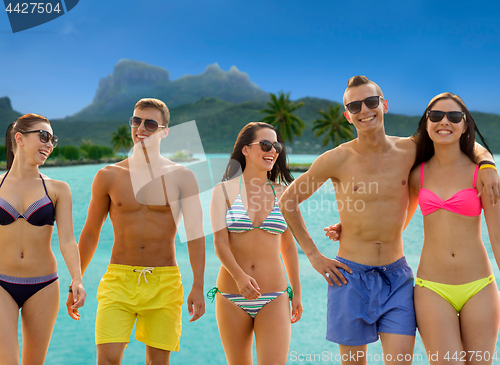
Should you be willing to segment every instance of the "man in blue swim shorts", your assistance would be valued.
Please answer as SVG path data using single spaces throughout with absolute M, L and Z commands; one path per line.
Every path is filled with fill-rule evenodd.
M 167 136 L 170 116 L 167 106 L 159 99 L 141 99 L 135 106 L 130 122 L 132 139 L 134 143 L 133 153 L 130 157 L 113 165 L 107 166 L 97 172 L 92 185 L 92 194 L 85 223 L 79 241 L 82 272 L 86 270 L 97 247 L 102 226 L 108 214 L 113 225 L 114 239 L 109 267 L 101 280 L 97 293 L 98 305 L 96 321 L 97 364 L 120 364 L 134 325 L 136 323 L 135 338 L 146 344 L 146 364 L 170 364 L 170 351 L 178 351 L 181 332 L 181 308 L 184 298 L 180 274 L 177 264 L 174 241 L 179 220 L 184 216 L 190 262 L 193 273 L 193 287 L 186 301 L 192 322 L 204 315 L 204 295 L 203 291 L 205 252 L 201 207 L 196 180 L 192 171 L 161 156 L 160 141 Z M 68 306 L 69 315 L 76 315 Z
M 413 274 L 404 257 L 402 231 L 417 207 L 409 207 L 408 178 L 415 159 L 416 145 L 413 139 L 387 136 L 384 127 L 384 115 L 388 110 L 388 104 L 379 86 L 362 75 L 349 79 L 344 95 L 345 117 L 357 130 L 357 138 L 325 153 L 316 159 L 308 171 L 295 180 L 280 198 L 280 208 L 292 232 L 313 266 L 329 283 L 327 313 L 327 339 L 339 344 L 342 364 L 367 364 L 367 344 L 381 339 L 385 362 L 411 363 L 416 331 L 416 323 L 413 302 Z M 330 259 L 321 254 L 307 231 L 298 205 L 307 199 L 328 179 L 333 182 L 342 229 L 337 259 Z M 488 172 L 481 177 L 484 184 L 498 186 L 498 174 Z M 485 151 L 479 159 L 492 159 L 491 155 Z

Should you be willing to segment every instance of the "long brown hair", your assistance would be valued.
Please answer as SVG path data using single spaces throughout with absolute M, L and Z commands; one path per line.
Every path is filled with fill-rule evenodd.
M 267 172 L 268 179 L 274 182 L 278 181 L 280 183 L 287 185 L 291 183 L 294 179 L 289 170 L 287 164 L 286 150 L 282 138 L 276 129 L 272 125 L 261 122 L 250 122 L 240 132 L 237 138 L 227 166 L 222 181 L 226 181 L 236 176 L 239 171 L 243 172 L 246 166 L 246 162 L 245 157 L 242 152 L 243 147 L 253 142 L 257 131 L 264 128 L 268 128 L 274 131 L 277 137 L 277 141 L 283 144 L 283 149 L 279 155 L 271 171 Z
M 460 106 L 461 111 L 465 113 L 465 119 L 466 131 L 460 136 L 460 150 L 470 158 L 472 162 L 477 163 L 474 151 L 475 147 L 475 133 L 479 136 L 485 148 L 491 153 L 491 151 L 483 137 L 479 131 L 476 124 L 462 99 L 458 96 L 449 92 L 445 92 L 436 96 L 430 101 L 421 118 L 417 129 L 413 136 L 417 142 L 417 148 L 416 159 L 412 169 L 429 160 L 434 154 L 434 145 L 428 134 L 426 127 L 427 121 L 427 113 L 439 100 L 450 99 L 456 102 Z
M 6 154 L 7 166 L 8 171 L 11 167 L 14 159 L 15 151 L 17 147 L 15 140 L 15 136 L 17 132 L 27 132 L 33 129 L 33 126 L 41 122 L 46 123 L 50 125 L 49 119 L 37 114 L 29 113 L 19 117 L 16 121 L 9 125 L 6 132 L 5 139 Z

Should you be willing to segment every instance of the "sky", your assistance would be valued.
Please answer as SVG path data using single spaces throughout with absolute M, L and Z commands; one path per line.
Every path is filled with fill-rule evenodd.
M 209 64 L 217 63 L 226 72 L 233 64 L 266 92 L 290 91 L 292 100 L 307 96 L 341 101 L 347 79 L 362 73 L 380 85 L 389 104 L 389 112 L 420 116 L 432 97 L 441 92 L 450 91 L 461 96 L 470 110 L 500 114 L 499 90 L 500 80 L 500 1 L 466 1 L 416 0 L 412 1 L 268 0 L 241 1 L 237 0 L 104 0 L 82 0 L 68 13 L 43 25 L 13 34 L 5 11 L 0 14 L 0 97 L 9 96 L 14 109 L 22 113 L 35 112 L 53 119 L 74 114 L 92 102 L 100 79 L 112 73 L 114 65 L 121 59 L 131 59 L 162 67 L 169 71 L 171 79 L 202 73 Z

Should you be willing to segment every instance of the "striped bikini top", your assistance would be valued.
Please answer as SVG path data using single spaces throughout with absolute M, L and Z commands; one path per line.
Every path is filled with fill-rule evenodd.
M 52 202 L 48 195 L 44 180 L 40 174 L 46 195 L 42 198 L 36 201 L 29 206 L 23 214 L 21 214 L 7 201 L 0 197 L 0 225 L 9 225 L 21 217 L 25 219 L 29 223 L 36 226 L 54 225 L 55 217 L 55 210 Z M 8 174 L 7 172 L 1 182 L 0 187 L 2 186 L 4 181 Z
M 241 199 L 241 177 L 240 175 L 239 195 L 231 206 L 229 206 L 229 202 L 227 198 L 227 193 L 223 184 L 222 187 L 226 196 L 226 201 L 228 206 L 228 210 L 226 214 L 226 223 L 228 231 L 234 233 L 242 233 L 258 228 L 270 233 L 278 235 L 283 233 L 287 228 L 287 224 L 279 208 L 276 194 L 271 182 L 268 180 L 273 190 L 275 201 L 273 209 L 264 221 L 259 227 L 255 227 L 249 217 Z

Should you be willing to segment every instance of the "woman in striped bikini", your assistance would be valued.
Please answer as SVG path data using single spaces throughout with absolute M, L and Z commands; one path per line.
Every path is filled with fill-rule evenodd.
M 82 284 L 78 251 L 73 232 L 71 192 L 67 183 L 42 177 L 38 170 L 38 166 L 43 164 L 57 144 L 57 137 L 53 135 L 49 121 L 44 117 L 34 114 L 26 114 L 10 125 L 6 135 L 7 172 L 0 177 L 0 250 L 1 254 L 0 259 L 0 363 L 5 364 L 19 364 L 18 321 L 20 309 L 22 320 L 22 364 L 39 365 L 44 363 L 59 307 L 59 290 L 56 259 L 51 249 L 51 243 L 54 221 L 57 222 L 60 249 L 73 279 L 72 291 L 75 301 L 72 307 L 77 308 L 83 306 L 85 294 Z
M 217 287 L 210 292 L 214 298 L 217 292 L 216 313 L 218 326 L 228 365 L 252 365 L 252 352 L 253 334 L 255 333 L 258 364 L 285 364 L 287 360 L 291 333 L 291 324 L 299 320 L 303 311 L 300 291 L 298 256 L 294 240 L 278 207 L 278 200 L 285 188 L 281 183 L 289 184 L 293 179 L 286 165 L 286 154 L 282 140 L 275 128 L 268 124 L 254 122 L 246 125 L 239 133 L 221 184 L 217 185 L 213 193 L 210 212 L 216 254 L 222 263 L 217 280 Z M 287 273 L 292 289 L 287 291 Z M 290 310 L 289 297 L 291 296 L 292 320 Z

